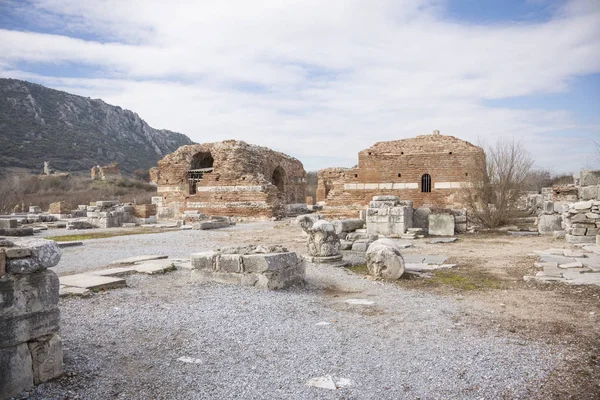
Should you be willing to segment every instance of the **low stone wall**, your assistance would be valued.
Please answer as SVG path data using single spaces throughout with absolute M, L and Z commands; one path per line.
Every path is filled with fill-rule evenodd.
M 249 286 L 253 286 L 265 289 L 284 289 L 304 282 L 305 268 L 303 260 L 297 254 L 279 246 L 268 248 L 250 246 L 246 247 L 198 253 L 190 255 L 192 267 L 191 276 L 192 281 L 213 281 L 221 283 Z
M 57 264 L 62 253 L 55 242 L 42 239 L 8 239 L 0 238 L 0 400 L 7 399 L 34 385 L 62 375 L 62 349 L 61 340 L 57 333 L 59 329 L 59 280 L 55 273 L 46 269 Z
M 596 243 L 596 236 L 600 231 L 600 201 L 590 201 L 592 200 L 573 203 L 569 205 L 569 209 L 563 213 L 563 218 L 566 234 L 565 238 L 567 242 L 574 243 Z

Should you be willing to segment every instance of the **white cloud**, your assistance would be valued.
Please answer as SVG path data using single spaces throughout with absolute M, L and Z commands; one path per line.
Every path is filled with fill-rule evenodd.
M 305 166 L 311 169 L 329 166 L 327 159 L 345 160 L 348 166 L 356 163 L 357 152 L 377 141 L 409 137 L 437 130 L 476 142 L 478 137 L 509 136 L 523 138 L 542 165 L 549 167 L 572 144 L 584 150 L 583 139 L 554 139 L 557 131 L 578 129 L 587 135 L 600 133 L 599 126 L 583 126 L 567 111 L 496 109 L 485 106 L 485 100 L 558 92 L 567 96 L 571 78 L 600 72 L 600 11 L 593 0 L 570 2 L 548 22 L 484 26 L 443 20 L 445 2 L 421 0 L 387 1 L 308 1 L 286 4 L 273 0 L 244 2 L 40 0 L 25 12 L 45 16 L 45 26 L 62 27 L 65 36 L 0 30 L 0 75 L 34 80 L 67 91 L 93 97 L 134 110 L 155 127 L 180 131 L 200 142 L 234 138 L 272 147 L 302 159 L 322 157 L 319 164 Z M 87 79 L 57 78 L 27 74 L 19 69 L 22 62 L 79 63 L 103 71 Z M 103 43 L 70 38 L 80 32 L 106 38 Z M 557 168 L 574 169 L 578 159 L 564 158 Z

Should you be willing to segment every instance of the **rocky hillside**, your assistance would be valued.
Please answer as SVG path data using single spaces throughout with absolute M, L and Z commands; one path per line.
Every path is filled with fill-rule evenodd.
M 93 166 L 119 162 L 123 172 L 131 172 L 137 169 L 147 169 L 156 165 L 157 161 L 181 146 L 193 143 L 186 135 L 166 130 L 158 130 L 151 127 L 134 112 L 107 104 L 101 100 L 83 97 L 47 88 L 38 84 L 12 79 L 0 79 L 0 168 L 11 167 L 19 167 L 42 171 L 44 161 L 49 161 L 52 168 L 58 171 L 88 171 Z

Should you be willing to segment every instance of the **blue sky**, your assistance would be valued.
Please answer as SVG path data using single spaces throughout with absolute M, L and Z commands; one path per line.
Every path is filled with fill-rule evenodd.
M 537 166 L 557 173 L 578 171 L 582 167 L 600 167 L 591 142 L 600 138 L 600 3 L 596 0 L 514 0 L 492 1 L 458 0 L 378 0 L 349 2 L 345 0 L 288 2 L 272 0 L 212 2 L 141 0 L 80 1 L 76 0 L 0 1 L 0 77 L 18 78 L 105 101 L 135 111 L 153 126 L 183 132 L 198 142 L 237 139 L 273 148 L 299 158 L 308 170 L 357 164 L 357 152 L 379 141 L 400 139 L 431 133 L 434 129 L 479 144 L 506 137 L 522 141 L 535 160 Z

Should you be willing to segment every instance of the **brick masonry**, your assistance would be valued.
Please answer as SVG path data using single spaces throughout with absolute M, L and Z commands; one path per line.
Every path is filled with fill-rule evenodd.
M 412 200 L 415 207 L 456 207 L 459 202 L 458 193 L 462 185 L 469 183 L 469 172 L 475 163 L 486 158 L 483 149 L 452 136 L 441 135 L 435 130 L 433 135 L 424 135 L 409 139 L 376 143 L 369 148 L 360 152 L 358 166 L 354 168 L 328 168 L 318 172 L 317 202 L 324 205 L 326 213 L 344 215 L 345 211 L 352 215 L 359 209 L 367 205 L 373 196 L 394 195 L 404 200 Z M 422 178 L 425 173 L 431 176 L 431 192 L 422 192 Z
M 158 191 L 162 198 L 158 208 L 158 216 L 179 217 L 184 211 L 197 210 L 202 213 L 212 215 L 254 217 L 268 217 L 284 215 L 284 204 L 301 203 L 305 201 L 306 180 L 303 165 L 299 160 L 267 148 L 248 144 L 242 141 L 227 140 L 222 142 L 190 145 L 184 146 L 159 161 L 158 167 L 150 170 L 151 180 L 158 185 Z M 202 180 L 198 182 L 194 194 L 188 181 L 188 171 L 193 168 L 193 159 L 198 154 L 210 154 L 213 160 L 211 172 L 204 173 Z M 280 178 L 275 178 L 278 173 Z

